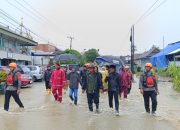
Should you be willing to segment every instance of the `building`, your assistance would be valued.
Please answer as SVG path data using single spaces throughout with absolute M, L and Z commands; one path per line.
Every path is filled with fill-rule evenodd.
M 2 66 L 6 66 L 11 62 L 17 62 L 17 64 L 21 64 L 25 65 L 32 64 L 32 59 L 30 49 L 31 51 L 32 46 L 36 46 L 38 44 L 34 40 L 27 38 L 21 35 L 16 33 L 8 28 L 0 25 L 0 65 Z
M 139 54 L 135 54 L 134 59 L 134 61 L 137 67 L 144 68 L 144 65 L 148 62 L 150 62 L 150 57 L 160 52 L 160 49 L 154 46 L 148 51 L 146 51 L 144 52 Z
M 50 44 L 43 44 L 39 43 L 38 45 L 33 47 L 31 53 L 32 51 L 33 61 L 33 65 L 44 66 L 45 64 L 45 66 L 49 64 L 50 60 L 52 60 L 56 54 L 61 54 L 62 51 L 56 47 Z
M 169 64 L 169 62 L 173 62 L 177 65 L 179 66 L 180 62 L 180 41 L 178 42 L 172 43 L 167 45 L 162 51 L 157 54 L 152 56 L 151 58 L 151 62 L 153 65 L 154 66 L 158 68 L 158 69 L 167 68 Z

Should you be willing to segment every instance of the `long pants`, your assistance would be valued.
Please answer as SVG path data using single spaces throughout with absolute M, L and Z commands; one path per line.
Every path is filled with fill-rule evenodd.
M 74 101 L 74 104 L 77 105 L 78 95 L 78 88 L 70 88 L 69 91 L 69 96 L 72 101 Z
M 52 93 L 56 101 L 62 102 L 62 87 L 58 88 L 53 88 L 52 86 Z
M 132 86 L 132 82 L 130 85 L 130 87 L 128 87 L 128 94 L 130 94 Z
M 152 112 L 155 112 L 157 108 L 157 93 L 154 91 L 144 91 L 144 96 L 143 94 L 144 99 L 144 103 L 146 112 L 148 112 L 149 114 L 150 110 L 149 100 L 151 97 L 152 105 Z
M 45 81 L 46 90 L 47 89 L 51 89 L 51 87 L 49 83 L 49 81 Z
M 96 109 L 99 109 L 99 92 L 97 93 L 87 93 L 87 97 L 88 105 L 90 111 L 93 111 L 93 103 L 95 103 L 96 107 Z
M 120 94 L 116 91 L 108 91 L 109 103 L 109 107 L 112 108 L 113 108 L 113 98 L 114 96 L 115 107 L 116 111 L 120 112 L 119 111 L 119 98 L 118 94 Z
M 120 92 L 120 98 L 123 93 L 125 99 L 126 97 L 127 99 L 128 87 L 127 86 L 122 86 Z
M 24 108 L 24 107 L 20 99 L 18 93 L 17 95 L 17 91 L 9 91 L 7 90 L 5 94 L 5 99 L 4 110 L 8 111 L 9 110 L 9 106 L 11 95 L 13 97 L 15 101 L 19 106 L 20 107 Z

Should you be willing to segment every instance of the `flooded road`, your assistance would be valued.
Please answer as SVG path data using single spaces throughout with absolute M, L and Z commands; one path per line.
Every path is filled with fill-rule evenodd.
M 172 84 L 168 82 L 159 82 L 160 95 L 158 97 L 158 105 L 157 116 L 148 115 L 144 112 L 143 99 L 139 92 L 138 87 L 138 83 L 133 84 L 132 92 L 130 96 L 128 101 L 120 100 L 120 117 L 115 116 L 115 113 L 108 109 L 108 100 L 106 94 L 101 95 L 100 100 L 100 107 L 101 113 L 99 114 L 89 112 L 87 106 L 86 95 L 81 93 L 81 89 L 79 92 L 79 99 L 78 106 L 70 105 L 69 101 L 68 94 L 64 95 L 63 103 L 61 104 L 54 101 L 52 95 L 45 95 L 45 88 L 43 83 L 35 83 L 33 87 L 31 88 L 22 89 L 20 96 L 24 104 L 25 108 L 24 110 L 18 108 L 18 106 L 14 103 L 13 98 L 10 107 L 10 112 L 3 112 L 4 95 L 0 95 L 0 130 L 64 130 L 126 130 L 180 130 L 180 93 L 176 92 L 171 88 Z

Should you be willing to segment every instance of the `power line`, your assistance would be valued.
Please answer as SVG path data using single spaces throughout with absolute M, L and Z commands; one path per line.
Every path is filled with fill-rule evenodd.
M 19 8 L 15 5 L 10 2 L 8 1 L 10 0 L 6 0 L 7 3 L 18 10 L 19 11 L 27 15 L 37 22 L 40 22 L 38 21 L 39 19 L 38 20 L 36 19 L 32 16 L 26 12 L 24 11 L 20 8 Z
M 31 8 L 32 10 L 38 14 L 40 15 L 38 16 L 40 16 L 48 21 L 48 19 L 44 16 L 37 10 L 30 4 L 26 1 L 24 0 L 22 0 L 25 4 Z
M 30 13 L 34 16 L 39 18 L 41 19 L 43 19 L 34 13 L 34 12 L 27 8 L 22 4 L 18 1 L 16 0 L 14 0 L 16 3 L 26 10 L 30 11 L 28 12 Z
M 138 24 L 146 15 L 157 3 L 158 2 L 160 1 L 158 0 L 156 0 L 146 11 L 142 14 L 134 25 Z
M 159 6 L 158 6 L 151 11 L 151 12 L 147 14 L 145 18 L 149 16 L 159 8 L 160 8 L 160 6 L 161 6 L 168 0 L 166 0 L 162 1 L 159 5 Z

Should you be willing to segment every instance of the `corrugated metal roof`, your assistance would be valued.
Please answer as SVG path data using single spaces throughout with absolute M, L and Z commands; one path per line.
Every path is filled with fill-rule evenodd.
M 12 38 L 17 39 L 24 42 L 26 44 L 24 45 L 31 46 L 35 46 L 39 44 L 33 40 L 29 39 L 18 34 L 9 29 L 2 26 L 0 26 L 0 34 L 3 34 Z

